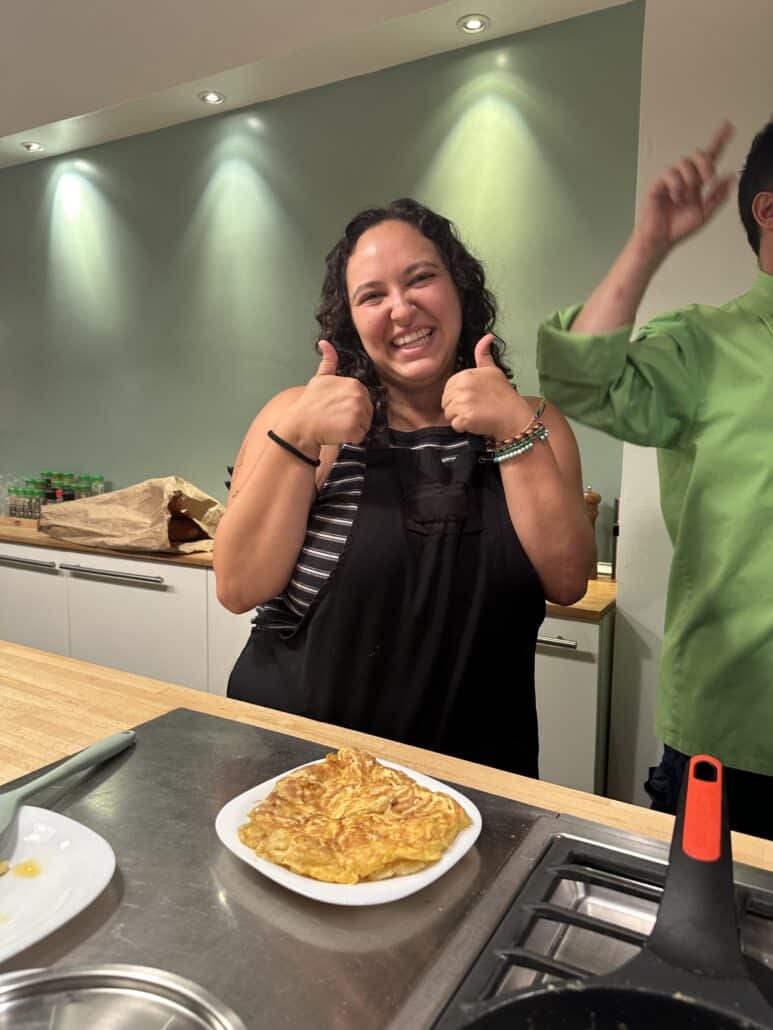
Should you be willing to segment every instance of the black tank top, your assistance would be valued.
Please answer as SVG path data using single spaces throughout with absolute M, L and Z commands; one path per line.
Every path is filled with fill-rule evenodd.
M 388 431 L 368 446 L 354 516 L 339 555 L 306 607 L 299 606 L 292 623 L 279 619 L 272 630 L 269 619 L 260 617 L 229 679 L 229 696 L 536 777 L 538 752 L 534 674 L 535 639 L 546 610 L 541 584 L 511 525 L 498 467 L 480 460 L 483 440 L 442 427 L 407 433 Z

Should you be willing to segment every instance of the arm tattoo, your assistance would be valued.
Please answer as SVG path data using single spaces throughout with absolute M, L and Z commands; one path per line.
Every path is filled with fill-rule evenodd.
M 243 443 L 237 456 L 234 466 L 234 473 L 242 466 L 244 459 L 244 453 L 246 449 L 246 443 Z

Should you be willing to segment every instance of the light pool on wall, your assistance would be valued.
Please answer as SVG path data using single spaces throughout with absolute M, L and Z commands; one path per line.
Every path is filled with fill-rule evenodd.
M 484 246 L 501 235 L 501 218 L 505 213 L 521 240 L 530 222 L 536 222 L 540 232 L 544 232 L 544 196 L 565 194 L 562 170 L 551 161 L 550 152 L 543 146 L 545 122 L 552 125 L 566 119 L 566 114 L 535 84 L 500 65 L 500 58 L 510 59 L 508 54 L 494 56 L 495 68 L 484 71 L 460 85 L 448 99 L 435 134 L 438 143 L 416 188 L 453 206 L 459 216 L 482 231 Z M 543 206 L 534 205 L 534 190 L 539 191 Z
M 53 163 L 47 193 L 49 212 L 48 284 L 50 311 L 53 319 L 68 317 L 81 328 L 80 345 L 87 350 L 96 345 L 101 349 L 115 338 L 114 331 L 126 314 L 128 284 L 126 270 L 130 246 L 128 231 L 100 187 L 101 171 L 83 158 Z
M 222 138 L 213 144 L 205 162 L 194 172 L 203 186 L 180 244 L 176 263 L 181 282 L 191 292 L 183 308 L 193 326 L 209 328 L 221 354 L 223 324 L 229 326 L 228 348 L 253 349 L 266 315 L 266 306 L 274 303 L 275 292 L 269 287 L 278 275 L 276 248 L 270 244 L 282 233 L 284 245 L 293 243 L 292 222 L 288 220 L 276 194 L 261 173 L 261 154 L 267 145 L 262 137 L 263 123 L 254 115 L 223 120 L 218 128 Z
M 577 131 L 570 112 L 541 85 L 520 72 L 510 53 L 485 53 L 476 75 L 468 75 L 450 94 L 432 125 L 432 134 L 418 143 L 428 154 L 415 188 L 418 198 L 426 198 L 459 226 L 470 249 L 484 260 L 488 284 L 499 301 L 498 329 L 509 345 L 509 360 L 517 381 L 526 392 L 538 392 L 536 372 L 526 357 L 533 349 L 539 318 L 549 314 L 547 307 L 541 315 L 524 321 L 522 285 L 538 266 L 550 270 L 565 251 L 566 240 L 585 232 L 582 212 L 576 203 L 571 171 L 557 155 L 566 155 L 565 142 Z M 563 149 L 554 145 L 551 135 L 561 138 Z

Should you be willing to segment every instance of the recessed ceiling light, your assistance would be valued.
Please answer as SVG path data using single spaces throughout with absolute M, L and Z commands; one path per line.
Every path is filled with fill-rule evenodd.
M 491 25 L 491 19 L 484 14 L 474 13 L 470 13 L 458 19 L 456 25 L 459 30 L 468 34 L 476 34 L 484 31 Z
M 31 152 L 36 152 L 43 151 L 44 149 L 43 145 L 37 142 L 31 141 L 24 141 L 21 145 L 27 150 Z
M 209 90 L 209 91 L 200 92 L 198 96 L 201 101 L 207 104 L 214 105 L 223 104 L 226 98 L 224 94 L 216 91 Z

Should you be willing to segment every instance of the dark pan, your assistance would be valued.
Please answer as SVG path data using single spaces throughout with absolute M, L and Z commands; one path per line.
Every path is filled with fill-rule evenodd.
M 757 984 L 767 993 L 770 973 L 761 964 L 745 959 L 741 951 L 733 884 L 730 838 L 722 764 L 706 755 L 692 757 L 683 783 L 672 841 L 665 887 L 654 928 L 639 954 L 610 975 L 530 990 L 496 1000 L 467 1025 L 478 1030 L 742 1030 L 773 1030 L 773 1012 Z

